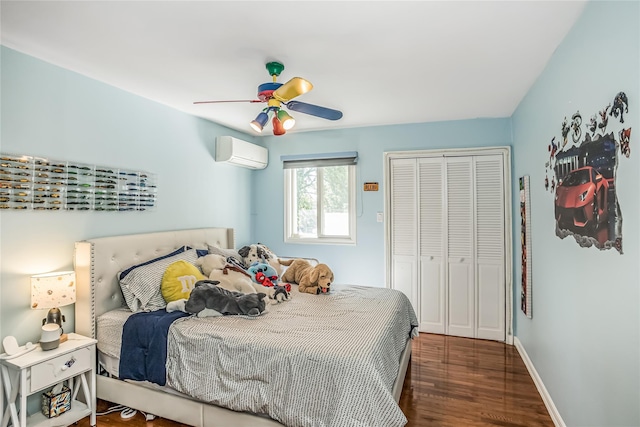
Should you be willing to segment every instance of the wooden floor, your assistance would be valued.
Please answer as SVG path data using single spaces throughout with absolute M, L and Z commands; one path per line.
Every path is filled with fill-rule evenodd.
M 521 357 L 515 347 L 496 342 L 429 334 L 421 334 L 412 344 L 412 358 L 399 404 L 409 421 L 407 426 L 449 426 L 453 427 L 468 426 L 516 426 L 529 427 L 554 425 Z
M 495 342 L 427 334 L 421 334 L 413 343 L 411 361 L 404 384 L 400 405 L 408 420 L 407 426 L 419 427 L 434 426 L 466 427 L 481 426 L 525 427 L 546 426 L 553 427 L 553 423 L 531 378 L 515 347 Z M 158 427 L 182 427 L 186 425 L 159 418 L 147 423 L 140 412 L 133 419 L 123 420 L 117 412 L 98 417 L 97 426 Z M 109 402 L 99 401 L 98 412 L 104 411 L 110 406 Z M 86 418 L 77 424 L 81 427 L 88 427 L 90 421 Z

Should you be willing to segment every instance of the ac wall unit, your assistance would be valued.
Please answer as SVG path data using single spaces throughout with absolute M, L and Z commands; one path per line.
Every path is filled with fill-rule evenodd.
M 268 150 L 261 146 L 229 136 L 218 136 L 216 139 L 216 162 L 226 162 L 234 165 L 252 169 L 264 169 L 268 163 Z

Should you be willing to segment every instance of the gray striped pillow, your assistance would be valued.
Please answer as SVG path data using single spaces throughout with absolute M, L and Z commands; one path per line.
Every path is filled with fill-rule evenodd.
M 133 268 L 129 268 L 118 274 L 120 284 L 125 300 L 131 311 L 136 312 L 140 310 L 149 311 L 159 310 L 166 307 L 166 303 L 161 293 L 161 284 L 163 275 L 167 267 L 174 262 L 180 260 L 184 260 L 194 264 L 197 258 L 197 254 L 195 249 L 189 249 L 172 256 L 162 257 L 152 260 Z M 123 272 L 127 273 L 121 278 Z

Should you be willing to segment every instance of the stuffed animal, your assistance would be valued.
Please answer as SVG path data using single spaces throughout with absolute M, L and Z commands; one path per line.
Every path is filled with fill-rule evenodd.
M 275 291 L 271 297 L 278 302 L 281 302 L 290 298 L 291 286 L 289 283 L 279 284 L 279 278 L 274 268 L 269 264 L 262 262 L 254 262 L 247 270 L 253 281 L 259 285 Z
M 218 282 L 210 280 L 202 280 L 197 282 L 190 295 L 188 300 L 183 299 L 169 303 L 166 308 L 167 312 L 179 310 L 189 313 L 195 314 L 199 317 L 207 317 L 229 315 L 239 315 L 258 316 L 266 310 L 265 293 L 257 293 L 245 294 L 238 292 L 232 292 L 218 286 Z
M 201 268 L 202 272 L 211 280 L 219 282 L 218 286 L 233 292 L 252 293 L 261 292 L 265 289 L 256 287 L 252 278 L 247 272 L 233 264 L 229 263 L 224 256 L 216 254 L 208 254 L 196 260 L 195 265 Z M 271 297 L 274 292 L 270 289 L 267 294 Z
M 333 271 L 325 264 L 320 264 L 313 266 L 307 261 L 303 259 L 284 260 L 280 258 L 279 262 L 283 265 L 288 266 L 281 279 L 285 282 L 297 283 L 299 291 L 313 294 L 328 293 L 330 290 L 330 286 L 334 279 Z
M 258 270 L 249 271 L 239 267 L 237 262 L 231 256 L 225 260 L 223 256 L 215 254 L 209 254 L 197 259 L 195 263 L 210 280 L 219 282 L 218 286 L 233 292 L 252 293 L 265 293 L 273 303 L 278 303 L 290 299 L 290 285 L 288 285 L 288 290 L 281 290 L 279 286 L 268 285 L 272 280 L 266 276 L 255 279 Z M 269 277 L 274 277 L 275 271 L 269 264 L 262 264 L 269 267 Z M 273 281 L 277 282 L 277 275 Z M 263 273 L 267 271 L 264 268 Z
M 195 265 L 200 268 L 202 272 L 205 276 L 209 276 L 213 270 L 219 270 L 223 269 L 226 264 L 226 259 L 224 256 L 217 254 L 209 254 L 204 256 L 200 257 L 195 261 Z
M 278 276 L 281 276 L 283 270 L 278 258 L 273 251 L 270 250 L 266 245 L 259 243 L 241 247 L 238 251 L 238 254 L 242 257 L 246 267 L 250 267 L 255 262 L 265 262 L 271 265 L 275 269 Z
M 278 284 L 279 278 L 275 269 L 271 265 L 264 262 L 254 262 L 247 268 L 247 272 L 250 276 L 253 281 L 261 284 L 264 286 L 273 286 Z

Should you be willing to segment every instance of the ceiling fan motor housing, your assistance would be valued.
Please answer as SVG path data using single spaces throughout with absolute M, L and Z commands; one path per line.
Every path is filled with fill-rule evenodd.
M 262 101 L 266 101 L 271 98 L 274 91 L 279 88 L 283 84 L 274 82 L 268 82 L 258 86 L 258 98 Z

